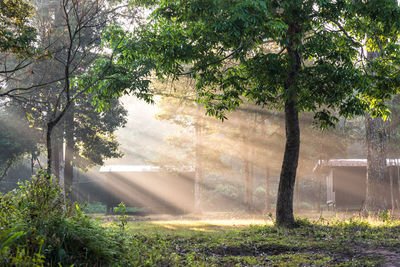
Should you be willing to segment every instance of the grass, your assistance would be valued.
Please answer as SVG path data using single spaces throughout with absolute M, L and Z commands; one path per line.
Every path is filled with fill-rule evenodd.
M 275 227 L 271 220 L 256 219 L 226 219 L 194 220 L 186 219 L 178 220 L 128 221 L 127 230 L 140 245 L 135 252 L 142 257 L 136 264 L 141 265 L 210 266 L 378 266 L 385 262 L 400 263 L 400 254 L 395 252 L 400 250 L 400 221 L 386 217 L 382 218 L 364 219 L 357 216 L 349 219 L 336 218 L 311 221 L 304 219 L 299 221 L 300 226 L 295 229 L 287 229 Z

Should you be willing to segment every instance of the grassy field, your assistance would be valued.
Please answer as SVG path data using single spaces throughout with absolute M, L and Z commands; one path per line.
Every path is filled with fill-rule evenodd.
M 144 218 L 139 221 L 133 217 L 128 218 L 127 231 L 133 235 L 137 247 L 135 251 L 138 265 L 223 266 L 400 266 L 400 221 L 388 215 L 367 219 L 355 216 L 346 218 L 336 215 L 326 219 L 311 220 L 305 219 L 299 220 L 299 227 L 294 229 L 276 228 L 272 221 L 259 216 L 249 216 L 245 218 L 234 218 L 230 219 L 223 216 L 216 216 L 206 219 L 186 217 L 178 218 Z

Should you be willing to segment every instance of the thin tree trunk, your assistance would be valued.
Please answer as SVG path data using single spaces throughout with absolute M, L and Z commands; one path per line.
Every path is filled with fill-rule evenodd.
M 35 175 L 34 174 L 34 152 L 32 152 L 31 155 L 31 176 Z
M 73 162 L 74 139 L 74 104 L 72 103 L 69 110 L 66 114 L 64 125 L 65 127 L 65 138 L 66 144 L 65 151 L 65 155 L 64 178 L 64 187 L 67 198 L 71 199 L 72 195 L 73 183 L 73 165 L 72 160 Z
M 194 193 L 194 209 L 195 213 L 200 214 L 202 213 L 202 185 L 203 181 L 202 164 L 201 156 L 202 158 L 202 150 L 201 148 L 202 144 L 200 118 L 200 108 L 199 104 L 197 104 L 196 111 L 195 134 L 196 141 L 195 150 L 196 163 L 195 164 L 195 170 Z
M 80 200 L 80 178 L 79 171 L 77 168 L 76 173 L 76 187 L 75 191 L 73 195 L 74 196 L 73 201 L 79 202 Z
M 269 212 L 270 210 L 270 201 L 269 197 L 270 185 L 270 171 L 269 167 L 266 167 L 265 172 L 265 205 L 265 213 Z
M 248 212 L 252 212 L 253 210 L 253 181 L 254 169 L 254 165 L 252 161 L 247 160 L 247 164 L 246 183 L 246 211 Z
M 53 163 L 52 156 L 52 152 L 53 154 L 52 147 L 52 135 L 53 127 L 54 127 L 53 123 L 49 122 L 48 124 L 47 122 L 46 140 L 47 158 L 47 173 L 49 176 L 49 178 L 53 171 L 53 166 L 52 161 Z
M 319 176 L 321 175 L 317 175 L 317 179 L 319 180 L 318 198 L 317 210 L 319 214 L 321 212 L 321 208 L 322 194 L 322 177 Z
M 392 172 L 393 174 L 392 168 L 389 168 L 389 174 L 390 184 L 390 188 L 391 204 L 391 210 L 393 211 L 395 206 L 394 201 L 393 183 L 393 176 Z
M 247 139 L 245 136 L 243 139 L 242 148 L 243 146 L 242 151 L 243 155 L 242 156 L 243 172 L 244 176 L 244 187 L 245 191 L 244 198 L 245 208 L 247 212 L 248 212 L 250 208 L 249 205 L 249 190 L 250 172 L 248 156 L 248 150 L 246 142 L 247 144 Z
M 59 181 L 60 175 L 60 164 L 61 156 L 60 154 L 62 150 L 62 145 L 60 146 L 59 142 L 56 142 L 53 146 L 54 150 L 53 151 L 53 158 L 54 174 L 57 180 L 58 179 Z
M 242 124 L 240 128 L 242 135 L 241 152 L 242 166 L 244 185 L 244 203 L 246 212 L 250 212 L 251 210 L 251 179 L 249 153 L 250 155 L 248 140 L 249 142 L 248 134 L 249 136 L 249 126 L 250 126 L 247 119 L 247 114 L 243 112 L 243 121 L 246 122 L 246 125 Z
M 400 201 L 400 168 L 397 164 L 397 174 L 398 190 L 398 201 Z M 398 203 L 398 209 L 400 209 L 399 205 L 400 203 Z M 398 161 L 396 158 L 396 162 L 398 165 Z

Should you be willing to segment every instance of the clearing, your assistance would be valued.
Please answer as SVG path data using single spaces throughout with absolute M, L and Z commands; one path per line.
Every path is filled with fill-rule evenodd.
M 271 219 L 266 216 L 247 216 L 236 217 L 231 215 L 219 216 L 214 215 L 201 218 L 193 216 L 179 217 L 162 216 L 152 217 L 138 217 L 128 216 L 127 230 L 137 241 L 137 246 L 134 251 L 138 258 L 137 264 L 172 266 L 170 265 L 193 266 L 400 266 L 400 220 L 385 214 L 377 217 L 365 219 L 359 216 L 353 216 L 341 217 L 336 214 L 328 219 L 299 219 L 299 227 L 294 229 L 287 229 L 275 227 Z M 116 219 L 116 217 L 103 217 L 102 220 L 109 221 Z

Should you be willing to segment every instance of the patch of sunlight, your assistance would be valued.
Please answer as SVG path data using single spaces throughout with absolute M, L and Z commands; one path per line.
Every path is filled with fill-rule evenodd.
M 204 232 L 217 232 L 217 231 L 204 228 L 196 227 L 192 227 L 188 229 L 190 230 Z
M 151 223 L 158 225 L 164 226 L 167 225 L 171 225 L 191 227 L 211 226 L 228 227 L 243 227 L 253 225 L 273 225 L 273 221 L 269 221 L 258 219 L 233 219 L 229 220 L 178 220 L 156 221 L 152 221 Z
M 168 229 L 175 230 L 178 228 L 171 225 L 163 224 L 161 226 Z
M 390 217 L 383 219 L 382 217 L 378 216 L 361 217 L 361 216 L 346 217 L 342 217 L 336 216 L 337 217 L 324 220 L 326 219 L 321 219 L 313 221 L 312 222 L 317 224 L 324 225 L 347 224 L 347 225 L 354 224 L 363 224 L 369 227 L 375 228 L 384 227 L 395 227 L 393 226 L 399 227 L 400 225 L 400 221 L 398 217 Z

